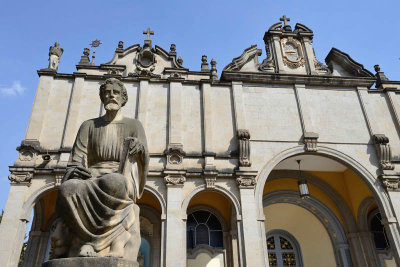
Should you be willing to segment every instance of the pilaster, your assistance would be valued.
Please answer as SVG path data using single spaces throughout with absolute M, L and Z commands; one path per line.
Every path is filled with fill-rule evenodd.
M 66 124 L 63 138 L 62 143 L 62 148 L 68 148 L 72 147 L 74 140 L 75 140 L 79 125 L 80 103 L 81 103 L 82 95 L 85 79 L 86 74 L 80 73 L 75 73 L 75 77 L 74 84 L 72 89 L 70 101 L 68 111 Z
M 242 229 L 243 245 L 244 266 L 251 267 L 255 267 L 268 266 L 266 259 L 266 254 L 264 250 L 264 244 L 265 238 L 259 231 L 259 224 L 257 210 L 257 206 L 254 191 L 256 180 L 257 171 L 253 171 L 247 167 L 242 167 L 236 171 L 237 182 L 239 189 L 242 212 Z
M 239 190 L 240 194 L 242 209 L 242 224 L 243 228 L 244 252 L 244 258 L 245 262 L 244 266 L 251 267 L 255 267 L 266 266 L 264 256 L 265 258 L 266 254 L 263 249 L 262 238 L 258 225 L 256 203 L 254 195 L 254 189 L 250 186 L 242 186 Z
M 211 124 L 213 120 L 213 111 L 211 105 L 211 85 L 208 83 L 203 83 L 202 86 L 202 97 L 203 113 L 204 137 L 204 152 L 208 153 L 213 152 L 213 135 L 212 126 Z
M 28 184 L 14 184 L 11 185 L 2 220 L 0 227 L 0 245 L 0 261 L 2 266 L 9 267 L 13 267 L 18 266 L 19 258 L 26 230 L 27 224 L 31 218 L 22 217 L 23 213 L 23 206 L 25 197 L 28 190 Z
M 243 96 L 243 87 L 242 82 L 232 82 L 232 86 L 233 100 L 234 110 L 235 120 L 236 130 L 241 129 L 247 129 L 244 109 Z
M 277 36 L 273 36 L 273 41 L 275 49 L 274 50 L 275 54 L 276 62 L 278 66 L 277 71 L 279 73 L 285 73 L 284 68 L 283 60 L 280 45 L 280 38 Z
M 315 68 L 314 59 L 315 57 L 312 45 L 312 39 L 305 37 L 303 39 L 304 48 L 305 52 L 305 56 L 308 62 L 309 74 L 314 75 L 318 75 L 318 74 Z
M 139 102 L 138 100 L 137 116 L 136 118 L 140 120 L 146 130 L 147 109 L 147 105 L 148 91 L 149 84 L 148 80 L 142 79 L 139 84 L 138 96 Z
M 36 93 L 34 103 L 32 110 L 26 134 L 25 136 L 25 140 L 35 140 L 40 141 L 40 136 L 46 116 L 48 105 L 49 96 L 52 89 L 54 79 L 53 75 L 41 75 L 39 81 L 38 87 Z
M 169 98 L 169 145 L 179 144 L 178 145 L 183 144 L 182 131 L 183 133 L 182 124 L 182 82 L 171 81 L 169 85 L 169 91 L 170 89 Z
M 400 129 L 400 104 L 398 98 L 398 97 L 394 91 L 388 91 L 386 92 L 388 101 L 390 105 L 390 110 L 392 114 L 395 119 L 395 122 L 398 129 Z
M 186 267 L 186 231 L 181 208 L 182 202 L 182 191 L 183 185 L 186 179 L 182 172 L 178 171 L 168 171 L 164 179 L 167 189 L 166 235 L 166 251 L 165 253 L 166 257 L 165 266 L 170 267 Z
M 312 129 L 312 121 L 309 112 L 307 112 L 305 91 L 306 89 L 304 84 L 295 84 L 294 86 L 294 90 L 298 109 L 299 115 L 300 120 L 303 132 L 303 136 L 304 135 L 306 131 Z

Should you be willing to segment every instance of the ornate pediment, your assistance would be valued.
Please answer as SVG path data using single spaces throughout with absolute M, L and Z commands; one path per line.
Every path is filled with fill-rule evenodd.
M 182 67 L 183 60 L 181 58 L 177 58 L 175 49 L 175 45 L 171 45 L 171 49 L 169 53 L 159 46 L 151 47 L 151 44 L 145 42 L 143 47 L 137 44 L 124 49 L 118 48 L 112 60 L 104 65 L 111 66 L 113 65 L 118 66 L 125 66 L 125 70 L 122 76 L 142 77 L 146 76 L 150 78 L 159 78 L 164 74 L 173 70 L 188 70 Z
M 376 77 L 361 64 L 352 59 L 349 55 L 335 48 L 332 48 L 325 60 L 326 63 L 334 76 L 353 77 L 361 77 L 374 78 Z
M 244 50 L 242 55 L 233 59 L 231 63 L 224 68 L 223 78 L 229 80 L 230 72 L 240 72 L 264 74 L 268 73 L 307 75 L 330 75 L 330 69 L 316 59 L 312 45 L 313 31 L 304 25 L 299 23 L 295 24 L 294 31 L 288 23 L 290 19 L 283 15 L 280 22 L 276 23 L 270 27 L 264 36 L 266 54 L 266 58 L 259 65 L 258 58 L 261 54 L 261 50 L 254 45 Z
M 127 77 L 150 78 L 176 78 L 188 72 L 188 70 L 182 66 L 183 62 L 182 58 L 177 56 L 175 44 L 171 44 L 169 53 L 157 45 L 153 47 L 149 35 L 155 34 L 149 29 L 143 33 L 147 34 L 147 38 L 144 42 L 143 46 L 136 44 L 124 49 L 124 43 L 120 40 L 115 51 L 114 57 L 108 62 L 99 66 L 94 65 L 93 60 L 89 65 L 89 49 L 85 48 L 83 56 L 77 66 L 78 71 L 90 74 L 111 76 L 112 77 Z

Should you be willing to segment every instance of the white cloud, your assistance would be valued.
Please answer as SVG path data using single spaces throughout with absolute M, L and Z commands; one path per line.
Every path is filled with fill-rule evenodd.
M 5 95 L 12 95 L 10 96 L 22 95 L 26 88 L 21 85 L 20 81 L 14 81 L 11 87 L 2 87 L 0 88 L 0 92 Z

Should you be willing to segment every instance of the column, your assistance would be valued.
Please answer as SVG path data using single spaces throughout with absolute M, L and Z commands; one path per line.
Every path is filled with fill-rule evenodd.
M 27 184 L 11 184 L 10 190 L 6 204 L 1 224 L 0 225 L 0 262 L 2 266 L 9 267 L 14 267 L 18 265 L 21 250 L 25 235 L 27 224 L 30 219 L 23 217 L 23 206 L 25 197 L 28 190 Z
M 31 230 L 29 234 L 29 240 L 25 254 L 23 265 L 22 264 L 23 267 L 40 266 L 43 262 L 46 251 L 46 250 L 48 243 L 50 232 L 42 232 L 41 230 L 37 230 L 35 231 Z
M 174 174 L 171 172 L 164 178 L 167 188 L 167 207 L 166 218 L 167 216 L 166 225 L 166 257 L 165 266 L 170 267 L 186 267 L 186 233 L 185 224 L 183 220 L 183 215 L 181 210 L 182 200 L 182 190 L 185 179 L 184 175 Z

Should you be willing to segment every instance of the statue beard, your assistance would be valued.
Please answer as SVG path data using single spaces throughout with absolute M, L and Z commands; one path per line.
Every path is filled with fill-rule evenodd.
M 110 111 L 118 111 L 120 108 L 120 106 L 116 103 L 111 102 L 111 103 L 106 104 L 105 106 L 105 110 Z

